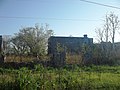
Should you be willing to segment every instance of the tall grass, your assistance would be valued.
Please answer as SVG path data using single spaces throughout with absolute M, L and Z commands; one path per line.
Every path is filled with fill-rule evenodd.
M 6 69 L 0 68 L 0 90 L 119 90 L 120 88 L 120 66 L 111 66 L 113 67 L 107 66 L 93 66 L 85 67 L 87 66 L 81 67 L 75 65 L 73 66 L 68 66 L 61 68 L 44 67 L 41 65 L 35 65 L 35 68 L 33 69 L 29 69 L 25 67 L 21 68 L 17 70 L 13 69 Z

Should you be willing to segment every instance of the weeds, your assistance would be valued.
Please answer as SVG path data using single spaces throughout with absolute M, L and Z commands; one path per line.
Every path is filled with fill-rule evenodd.
M 56 68 L 48 67 L 44 67 L 41 65 L 35 65 L 35 68 L 31 70 L 27 68 L 26 67 L 15 70 L 16 69 L 6 69 L 0 68 L 0 90 L 93 90 L 97 89 L 101 90 L 106 89 L 119 90 L 120 88 L 120 66 L 92 66 L 94 65 L 87 67 L 80 67 L 76 65 L 69 67 L 67 66 L 63 68 Z M 73 67 L 72 68 L 72 69 L 69 68 Z

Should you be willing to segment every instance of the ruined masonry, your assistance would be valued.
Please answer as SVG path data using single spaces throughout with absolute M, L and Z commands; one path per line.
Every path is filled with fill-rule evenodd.
M 85 44 L 86 45 L 92 46 L 93 44 L 93 38 L 88 38 L 86 34 L 85 33 L 84 37 L 65 37 L 51 36 L 48 41 L 48 54 L 52 56 L 54 58 L 52 58 L 54 62 L 54 64 L 57 64 L 59 60 L 55 60 L 58 59 L 59 56 L 63 57 L 61 58 L 63 59 L 59 58 L 60 59 L 62 60 L 59 61 L 63 62 L 58 64 L 61 65 L 59 64 L 63 65 L 65 62 L 65 55 L 62 56 L 61 55 L 62 52 L 63 53 L 65 54 L 66 50 L 72 53 L 76 53 L 77 51 L 81 51 L 82 50 L 82 46 Z M 60 50 L 58 52 L 58 48 L 59 46 Z

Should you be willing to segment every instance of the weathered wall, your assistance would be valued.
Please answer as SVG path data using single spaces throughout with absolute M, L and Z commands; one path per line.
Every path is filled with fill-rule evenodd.
M 0 36 L 0 63 L 3 63 L 4 61 L 4 57 L 2 53 L 2 36 Z
M 68 52 L 69 51 L 72 52 L 81 51 L 81 48 L 83 44 L 92 45 L 93 43 L 93 38 L 88 38 L 87 35 L 84 35 L 84 37 L 55 37 L 53 36 L 49 38 L 48 43 L 48 54 L 52 54 L 57 52 L 57 44 L 59 43 L 61 46 L 66 48 Z
M 84 35 L 84 37 L 57 37 L 53 36 L 49 38 L 48 43 L 48 54 L 51 55 L 52 59 L 51 59 L 53 62 L 55 66 L 59 66 L 59 65 L 61 66 L 65 64 L 66 63 L 70 64 L 72 62 L 73 64 L 73 61 L 78 64 L 81 63 L 82 63 L 82 52 L 83 46 L 92 46 L 93 44 L 93 38 L 88 38 L 87 35 Z M 90 55 L 89 52 L 87 52 L 84 57 L 87 61 L 88 60 Z M 63 53 L 65 54 L 62 54 Z
M 2 49 L 2 36 L 0 34 L 0 53 Z

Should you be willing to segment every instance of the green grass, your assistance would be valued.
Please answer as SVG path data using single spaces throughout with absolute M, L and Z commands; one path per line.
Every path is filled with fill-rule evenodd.
M 120 90 L 120 66 L 92 66 L 86 67 L 88 66 L 79 67 L 75 65 L 71 66 L 67 66 L 63 68 L 56 68 L 48 67 L 44 67 L 41 65 L 36 65 L 34 69 L 31 70 L 25 67 L 18 69 L 20 70 L 10 69 L 6 69 L 0 68 L 0 90 Z

